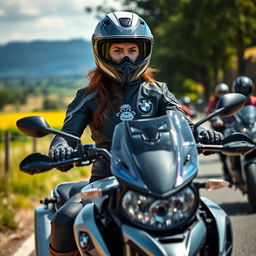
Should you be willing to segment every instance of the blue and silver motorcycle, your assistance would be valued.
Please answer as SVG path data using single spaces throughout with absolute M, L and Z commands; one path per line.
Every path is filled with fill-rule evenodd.
M 48 156 L 37 153 L 28 156 L 20 163 L 20 170 L 30 174 L 40 173 L 61 166 L 73 163 L 77 165 L 88 165 L 100 158 L 109 159 L 111 166 L 112 176 L 89 184 L 80 182 L 78 191 L 73 188 L 79 183 L 63 183 L 55 187 L 50 198 L 46 198 L 41 202 L 45 205 L 35 208 L 35 223 L 36 251 L 38 256 L 47 256 L 50 232 L 50 222 L 55 212 L 69 197 L 73 196 L 84 201 L 84 206 L 76 218 L 74 225 L 74 235 L 80 255 L 104 256 L 111 255 L 138 256 L 153 255 L 157 256 L 178 255 L 232 255 L 232 229 L 229 217 L 218 205 L 206 198 L 200 197 L 199 191 L 201 188 L 212 189 L 227 185 L 227 182 L 220 180 L 210 180 L 200 183 L 195 181 L 198 171 L 198 152 L 222 152 L 236 155 L 246 153 L 254 149 L 255 145 L 247 141 L 237 140 L 231 135 L 228 143 L 221 145 L 204 145 L 198 142 L 197 127 L 217 114 L 222 115 L 231 115 L 244 104 L 245 98 L 237 93 L 223 96 L 216 111 L 197 123 L 193 134 L 187 120 L 179 113 L 169 111 L 165 116 L 140 120 L 125 121 L 116 126 L 114 133 L 111 151 L 88 144 L 82 145 L 80 138 L 51 128 L 42 117 L 28 117 L 18 120 L 17 125 L 22 132 L 33 137 L 41 137 L 50 133 L 65 137 L 76 141 L 79 145 L 71 159 L 58 162 L 54 162 Z

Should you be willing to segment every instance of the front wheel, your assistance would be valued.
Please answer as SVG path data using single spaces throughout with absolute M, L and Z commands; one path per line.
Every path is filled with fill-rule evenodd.
M 248 200 L 252 208 L 253 212 L 256 212 L 256 163 L 250 163 L 246 169 L 247 182 L 248 192 L 247 190 L 248 196 Z

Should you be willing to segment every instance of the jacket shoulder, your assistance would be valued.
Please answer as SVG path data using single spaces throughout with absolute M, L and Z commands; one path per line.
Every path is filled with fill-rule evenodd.
M 146 82 L 142 83 L 142 86 L 144 90 L 149 91 L 155 92 L 159 94 L 163 94 L 163 87 L 167 85 L 166 84 L 161 82 L 157 82 L 158 81 L 154 82 Z
M 82 108 L 83 106 L 93 98 L 94 98 L 95 94 L 94 92 L 89 92 L 87 88 L 80 88 L 76 93 L 76 95 L 72 102 L 69 104 L 68 108 L 68 112 L 73 111 L 71 112 L 75 112 Z

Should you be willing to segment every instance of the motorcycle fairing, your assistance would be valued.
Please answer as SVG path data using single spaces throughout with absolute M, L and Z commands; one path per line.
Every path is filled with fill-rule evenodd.
M 205 241 L 207 233 L 206 227 L 202 219 L 200 217 L 190 228 L 178 234 L 161 236 L 154 236 L 140 229 L 124 224 L 121 225 L 121 231 L 125 245 L 126 255 L 131 255 L 129 252 L 138 250 L 146 255 L 156 255 L 160 256 L 177 255 L 194 255 L 200 251 Z M 94 203 L 88 203 L 80 212 L 75 221 L 74 226 L 74 233 L 79 251 L 81 255 L 99 255 L 110 255 L 109 250 L 99 229 L 95 220 L 94 213 L 95 215 L 94 207 Z M 79 243 L 79 237 L 82 231 L 89 235 L 93 246 L 84 250 Z
M 88 184 L 82 190 L 81 188 L 81 192 L 84 192 L 88 190 L 95 189 L 100 189 L 104 191 L 113 190 L 117 189 L 119 186 L 119 184 L 115 176 L 110 176 Z M 101 196 L 103 197 L 95 198 L 91 198 L 90 201 L 92 201 L 95 205 L 99 211 L 101 211 L 103 202 L 108 197 L 105 195 Z
M 243 122 L 246 125 L 250 128 L 251 128 L 255 125 L 256 121 L 256 107 L 254 106 L 249 105 L 244 107 L 237 113 L 237 115 Z
M 48 246 L 50 242 L 51 224 L 51 222 L 55 213 L 55 209 L 54 205 L 48 205 L 47 207 L 45 206 L 39 206 L 35 208 L 34 215 L 35 238 L 35 245 L 36 255 L 39 256 L 43 256 L 48 255 L 49 251 Z
M 89 235 L 90 239 L 91 239 L 93 244 L 96 249 L 96 253 L 94 249 L 94 253 L 89 255 L 111 256 L 111 255 L 105 242 L 96 223 L 95 216 L 94 207 L 94 203 L 89 203 L 84 206 L 84 207 L 79 213 L 75 220 L 74 225 L 74 234 L 77 245 L 78 248 L 81 255 L 88 255 L 80 245 L 79 243 L 80 239 L 80 232 L 84 232 Z
M 218 240 L 218 250 L 219 254 L 217 255 L 231 255 L 233 247 L 232 244 L 232 238 L 233 240 L 231 222 L 229 217 L 222 208 L 215 203 L 209 199 L 205 197 L 200 197 L 202 203 L 207 207 L 214 219 L 216 223 L 216 227 Z
M 117 125 L 114 132 L 111 152 L 112 154 L 111 166 L 113 175 L 124 182 L 133 187 L 160 195 L 167 194 L 173 190 L 176 190 L 193 179 L 197 172 L 198 160 L 198 154 L 195 141 L 192 132 L 188 123 L 182 114 L 170 110 L 167 115 L 161 117 L 139 120 L 126 121 Z
M 156 255 L 160 256 L 177 255 L 196 255 L 200 250 L 204 244 L 207 232 L 206 227 L 203 221 L 200 218 L 190 229 L 178 234 L 160 237 L 151 235 L 142 230 L 126 225 L 122 225 L 122 232 L 126 246 L 126 250 L 131 250 L 130 247 L 140 248 L 145 255 Z

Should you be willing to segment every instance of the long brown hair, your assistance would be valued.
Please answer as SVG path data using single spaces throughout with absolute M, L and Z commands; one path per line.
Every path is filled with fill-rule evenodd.
M 120 105 L 121 101 L 121 88 L 120 84 L 116 82 L 107 76 L 97 67 L 88 72 L 87 76 L 89 80 L 87 87 L 86 85 L 87 90 L 87 94 L 93 91 L 96 95 L 97 107 L 94 112 L 93 118 L 93 122 L 90 124 L 90 128 L 95 131 L 99 131 L 103 124 L 107 114 L 110 111 L 116 111 Z M 148 67 L 144 74 L 141 77 L 143 81 L 150 82 L 155 82 L 153 75 L 157 70 L 152 68 Z

